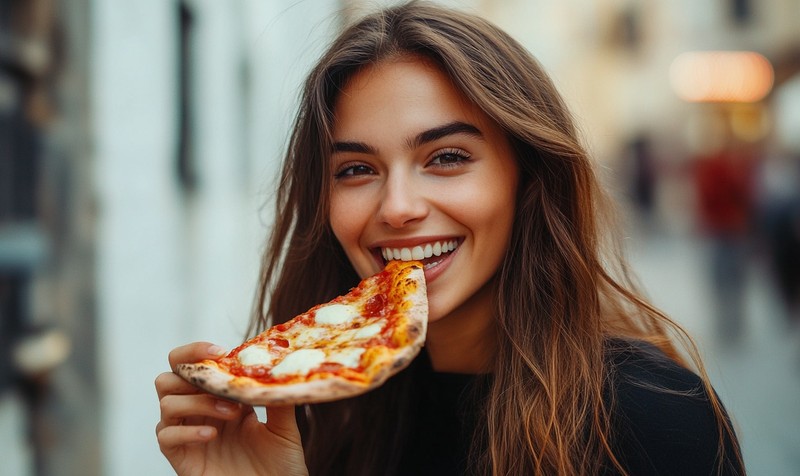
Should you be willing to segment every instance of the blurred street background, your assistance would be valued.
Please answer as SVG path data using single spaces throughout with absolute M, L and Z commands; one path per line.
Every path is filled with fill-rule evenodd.
M 168 368 L 167 354 L 174 346 L 205 339 L 230 348 L 243 339 L 254 293 L 261 247 L 270 227 L 274 182 L 303 76 L 343 21 L 388 1 L 325 0 L 0 0 L 0 476 L 173 474 L 155 443 L 158 406 L 153 380 Z M 483 15 L 516 37 L 543 63 L 571 106 L 588 146 L 623 213 L 630 262 L 650 298 L 694 335 L 715 386 L 737 426 L 751 475 L 788 476 L 800 474 L 800 26 L 800 0 L 439 0 Z

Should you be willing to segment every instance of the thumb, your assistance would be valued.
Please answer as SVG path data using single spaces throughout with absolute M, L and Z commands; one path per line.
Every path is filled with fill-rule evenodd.
M 266 408 L 266 421 L 265 426 L 271 431 L 277 434 L 284 435 L 285 437 L 299 440 L 299 431 L 295 415 L 295 406 L 275 406 Z

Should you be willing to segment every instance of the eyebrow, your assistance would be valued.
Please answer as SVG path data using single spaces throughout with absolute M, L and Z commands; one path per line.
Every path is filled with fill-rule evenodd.
M 427 130 L 422 132 L 413 138 L 409 145 L 413 148 L 419 147 L 425 144 L 451 135 L 464 134 L 472 136 L 480 139 L 484 138 L 482 132 L 474 125 L 459 121 L 455 121 L 450 123 Z
M 451 135 L 464 134 L 473 136 L 479 139 L 483 139 L 483 133 L 475 126 L 471 124 L 459 121 L 455 121 L 450 123 L 439 126 L 423 131 L 411 139 L 408 144 L 410 148 L 416 148 L 426 144 Z M 332 149 L 334 153 L 339 152 L 351 152 L 369 154 L 374 154 L 377 152 L 375 148 L 363 142 L 351 141 L 338 141 L 333 144 Z

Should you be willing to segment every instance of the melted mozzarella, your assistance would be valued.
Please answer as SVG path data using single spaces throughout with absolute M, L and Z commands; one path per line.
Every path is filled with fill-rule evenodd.
M 250 346 L 240 351 L 238 355 L 239 362 L 244 366 L 263 365 L 270 365 L 272 361 L 272 357 L 268 350 L 259 346 Z
M 289 354 L 271 370 L 272 375 L 279 376 L 292 374 L 305 375 L 311 370 L 317 367 L 325 361 L 326 357 L 325 353 L 321 350 L 317 349 L 299 349 Z
M 346 367 L 354 368 L 359 366 L 361 355 L 365 352 L 365 348 L 355 348 L 351 347 L 337 350 L 329 355 L 326 362 L 338 363 Z
M 378 322 L 357 329 L 353 329 L 343 332 L 337 337 L 336 342 L 345 343 L 361 340 L 366 340 L 379 334 L 383 327 L 383 322 Z
M 354 329 L 354 339 L 367 339 L 375 336 L 380 333 L 384 326 L 383 322 L 378 322 L 358 329 Z
M 344 324 L 350 322 L 357 317 L 360 316 L 360 312 L 352 306 L 340 304 L 333 304 L 317 309 L 315 312 L 315 319 L 317 323 L 333 325 Z
M 291 342 L 294 347 L 307 347 L 325 337 L 327 333 L 326 329 L 320 328 L 310 328 L 302 326 L 297 326 L 300 331 L 292 335 Z

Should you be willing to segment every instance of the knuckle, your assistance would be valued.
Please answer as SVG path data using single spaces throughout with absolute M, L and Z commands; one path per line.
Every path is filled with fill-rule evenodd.
M 159 406 L 160 404 L 160 410 L 162 415 L 168 415 L 173 409 L 173 403 L 174 398 L 170 395 L 166 395 L 160 399 Z
M 169 352 L 168 356 L 168 360 L 171 366 L 174 366 L 178 358 L 178 349 L 174 349 Z
M 165 388 L 171 379 L 171 377 L 172 373 L 165 372 L 158 375 L 155 380 L 155 384 L 156 388 Z
M 162 427 L 156 426 L 156 436 L 159 447 L 162 452 L 168 447 L 167 434 L 167 427 Z
M 165 454 L 169 450 L 171 446 L 167 440 L 165 433 L 167 432 L 163 431 L 162 431 L 157 434 L 157 440 L 159 448 L 160 451 Z

